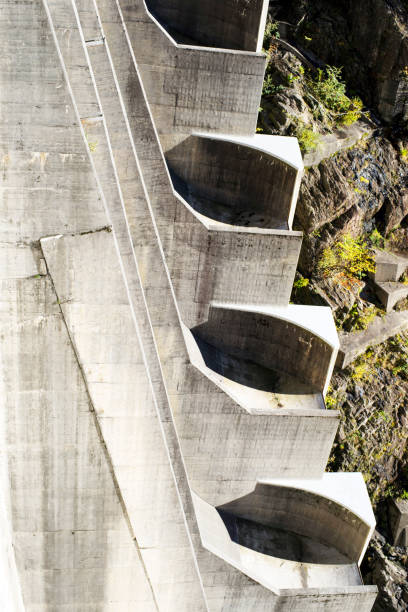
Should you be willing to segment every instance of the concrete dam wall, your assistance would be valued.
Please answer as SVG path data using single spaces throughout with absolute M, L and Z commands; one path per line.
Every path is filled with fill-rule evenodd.
M 1 164 L 2 178 L 0 264 L 2 286 L 0 316 L 1 486 L 0 608 L 8 612 L 227 612 L 370 611 L 377 589 L 362 583 L 359 567 L 374 527 L 374 518 L 362 475 L 324 472 L 338 424 L 338 412 L 326 409 L 324 397 L 340 347 L 330 309 L 288 304 L 303 236 L 291 228 L 303 166 L 296 139 L 254 134 L 266 57 L 260 52 L 266 3 L 258 1 L 225 2 L 215 15 L 214 3 L 126 0 L 4 0 L 1 15 Z

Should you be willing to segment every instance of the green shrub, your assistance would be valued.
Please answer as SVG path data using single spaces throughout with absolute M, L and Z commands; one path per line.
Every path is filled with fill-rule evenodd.
M 361 117 L 362 113 L 363 104 L 360 98 L 356 97 L 350 98 L 346 95 L 346 86 L 341 77 L 342 69 L 334 66 L 327 66 L 324 70 L 319 68 L 316 77 L 307 81 L 308 88 L 322 105 L 328 110 L 337 124 L 351 125 Z
M 274 82 L 272 77 L 269 73 L 265 78 L 263 85 L 262 94 L 264 97 L 268 97 L 273 95 L 285 88 L 281 84 L 277 85 Z
M 333 247 L 329 247 L 324 250 L 317 267 L 326 275 L 336 272 L 342 272 L 347 276 L 355 277 L 361 280 L 366 275 L 371 272 L 375 272 L 375 262 L 374 257 L 367 244 L 362 238 L 354 238 L 349 234 L 345 234 Z
M 318 267 L 323 273 L 327 277 L 331 272 L 335 271 L 338 266 L 338 258 L 336 253 L 334 249 L 330 247 L 326 247 L 323 252 L 319 260 Z
M 361 99 L 356 97 L 350 99 L 350 105 L 348 109 L 344 114 L 339 117 L 338 122 L 342 124 L 347 126 L 351 125 L 360 119 L 361 115 L 362 115 L 363 103 Z
M 307 278 L 301 277 L 296 280 L 295 281 L 293 287 L 296 289 L 298 289 L 306 287 L 309 285 L 309 279 Z
M 279 27 L 279 23 L 276 21 L 269 21 L 266 25 L 264 34 L 263 45 L 264 50 L 269 50 L 271 44 L 273 39 L 280 39 Z
M 385 240 L 384 238 L 378 230 L 379 229 L 375 228 L 370 235 L 369 238 L 371 242 L 375 247 L 380 248 L 384 248 L 385 246 Z
M 342 325 L 343 329 L 349 332 L 365 330 L 375 318 L 377 315 L 377 308 L 374 306 L 370 306 L 360 311 L 357 305 L 358 304 L 354 304 L 347 315 Z
M 355 364 L 351 371 L 350 377 L 354 380 L 356 381 L 360 381 L 364 379 L 370 378 L 372 376 L 372 372 L 369 364 L 364 362 L 360 362 Z
M 404 148 L 400 148 L 399 152 L 400 154 L 401 159 L 405 162 L 408 161 L 408 149 Z
M 326 408 L 334 410 L 338 408 L 338 406 L 339 400 L 337 392 L 334 392 L 333 388 L 329 385 L 325 399 Z
M 305 127 L 302 123 L 296 130 L 295 134 L 298 140 L 300 148 L 303 152 L 307 153 L 316 150 L 321 141 L 321 138 L 319 134 L 313 131 L 313 129 Z

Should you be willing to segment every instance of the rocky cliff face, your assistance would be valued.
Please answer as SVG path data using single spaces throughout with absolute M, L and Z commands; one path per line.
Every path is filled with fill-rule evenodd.
M 306 53 L 330 64 L 344 67 L 344 73 L 351 89 L 365 95 L 367 103 L 375 109 L 381 119 L 388 123 L 408 120 L 407 96 L 408 76 L 405 71 L 408 64 L 408 3 L 404 0 L 372 0 L 368 3 L 363 0 L 316 0 L 292 0 L 287 3 L 282 2 L 273 9 L 277 19 L 287 21 L 297 27 L 289 28 L 289 37 L 293 37 Z
M 296 302 L 325 303 L 333 307 L 338 328 L 351 331 L 368 325 L 371 314 L 383 314 L 368 276 L 363 274 L 348 278 L 336 271 L 331 274 L 323 274 L 322 263 L 346 235 L 363 242 L 369 251 L 376 245 L 408 256 L 408 2 L 377 0 L 368 3 L 361 0 L 284 0 L 270 2 L 270 25 L 265 43 L 269 61 L 258 125 L 261 132 L 297 135 L 303 148 L 306 170 L 299 197 L 295 226 L 305 232 L 298 273 L 292 298 Z M 339 409 L 343 416 L 328 469 L 363 472 L 376 510 L 379 532 L 370 546 L 363 568 L 367 581 L 379 584 L 380 593 L 375 608 L 376 612 L 408 610 L 407 549 L 394 549 L 387 522 L 387 498 L 405 494 L 408 489 L 408 334 L 403 334 L 369 350 L 346 369 L 335 373 L 328 399 L 329 407 Z M 337 80 L 344 85 L 345 95 L 351 100 L 361 98 L 360 112 L 346 121 L 335 105 L 325 105 L 325 99 L 316 95 L 316 82 L 326 78 L 326 65 L 343 68 Z M 397 309 L 408 309 L 407 301 L 398 304 Z

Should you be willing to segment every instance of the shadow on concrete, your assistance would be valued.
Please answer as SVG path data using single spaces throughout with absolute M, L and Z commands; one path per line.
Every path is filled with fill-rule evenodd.
M 222 519 L 232 541 L 240 545 L 260 553 L 277 558 L 304 563 L 341 565 L 350 563 L 350 559 L 334 548 L 319 542 L 310 537 L 287 530 L 261 524 L 229 513 L 219 509 L 218 512 Z
M 236 142 L 197 135 L 192 135 L 166 152 L 166 159 L 175 190 L 194 210 L 210 219 L 236 226 L 288 230 L 293 201 L 293 195 L 297 187 L 298 170 L 282 160 L 268 152 Z
M 149 11 L 169 33 L 178 44 L 198 45 L 255 52 L 259 46 L 259 37 L 263 35 L 262 12 L 264 0 L 238 0 L 205 0 L 146 0 L 146 5 Z
M 243 205 L 233 206 L 229 203 L 213 198 L 206 197 L 194 184 L 186 182 L 177 175 L 170 168 L 170 174 L 175 191 L 197 212 L 213 220 L 235 226 L 288 230 L 288 223 L 281 219 L 271 215 L 268 211 L 257 211 L 255 205 Z
M 250 493 L 218 507 L 217 511 L 222 519 L 231 539 L 238 544 L 266 555 L 297 562 L 323 564 L 345 564 L 358 561 L 370 528 L 362 519 L 345 507 L 330 499 L 301 488 L 263 482 L 258 482 L 254 490 Z
M 251 360 L 237 357 L 230 354 L 210 344 L 201 338 L 198 332 L 193 330 L 192 332 L 207 367 L 224 377 L 240 384 L 262 391 L 276 393 L 282 393 L 294 395 L 301 394 L 317 393 L 318 389 L 312 385 L 308 385 L 285 373 L 271 368 L 267 368 Z

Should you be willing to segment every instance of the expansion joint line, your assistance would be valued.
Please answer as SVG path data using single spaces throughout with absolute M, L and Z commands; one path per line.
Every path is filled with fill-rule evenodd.
M 96 430 L 112 477 L 113 483 L 121 505 L 132 539 L 135 543 L 138 550 L 140 548 L 132 528 L 130 519 L 128 515 L 126 507 L 114 469 L 112 460 L 101 430 L 94 404 L 90 393 L 86 375 L 78 354 L 74 340 L 68 326 L 61 302 L 48 266 L 45 254 L 43 253 L 47 269 L 47 275 L 50 280 L 51 286 L 56 298 L 61 317 L 67 334 L 68 340 L 76 362 L 81 374 L 81 377 L 84 384 L 88 402 Z
M 83 379 L 96 430 L 106 457 L 114 485 L 131 537 L 135 544 L 139 560 L 142 566 L 145 577 L 150 589 L 155 607 L 158 612 L 160 611 L 155 592 L 146 566 L 141 551 L 136 535 L 133 529 L 114 469 L 112 460 L 99 424 L 94 406 L 89 390 L 85 374 L 83 369 L 72 337 L 69 330 L 61 305 L 59 304 L 61 314 L 74 355 Z M 86 134 L 82 125 L 81 119 L 69 78 L 65 63 L 58 40 L 50 10 L 48 4 L 48 0 L 43 0 L 43 4 L 47 17 L 54 42 L 71 100 L 87 153 L 102 200 L 103 200 L 110 227 L 111 225 L 110 218 L 105 198 L 87 142 Z M 56 296 L 58 295 L 50 273 L 49 275 L 51 283 Z M 118 247 L 115 232 L 113 231 L 116 249 Z M 47 271 L 48 266 L 46 261 Z

